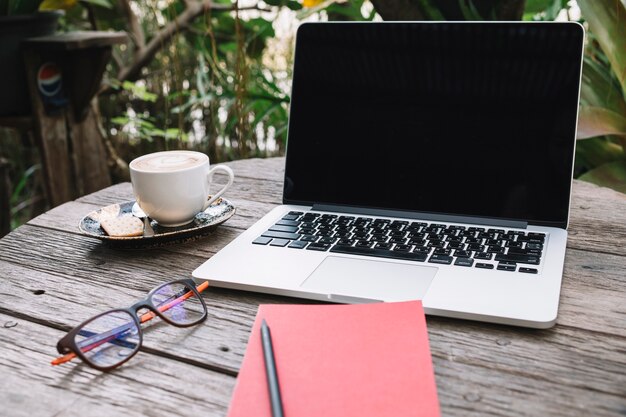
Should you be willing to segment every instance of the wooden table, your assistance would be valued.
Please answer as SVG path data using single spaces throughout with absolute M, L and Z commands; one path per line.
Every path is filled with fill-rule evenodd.
M 38 217 L 0 240 L 0 416 L 58 416 L 77 415 L 170 416 L 174 415 L 217 416 L 225 415 L 257 308 L 260 303 L 298 303 L 302 300 L 211 288 L 204 294 L 211 314 L 205 323 L 190 329 L 180 329 L 160 323 L 146 331 L 143 349 L 129 363 L 107 375 L 80 364 L 79 360 L 56 368 L 48 364 L 56 355 L 55 343 L 67 330 L 92 315 L 111 308 L 129 306 L 157 284 L 175 278 L 190 276 L 190 272 L 281 201 L 284 159 L 236 161 L 230 164 L 238 177 L 227 197 L 239 208 L 235 216 L 209 236 L 195 242 L 149 251 L 123 251 L 110 249 L 97 240 L 82 236 L 77 229 L 79 218 L 100 206 L 133 198 L 130 183 L 119 184 L 62 205 Z M 429 316 L 428 327 L 439 397 L 444 416 L 607 416 L 626 415 L 626 195 L 575 180 L 558 324 L 550 330 L 533 330 Z

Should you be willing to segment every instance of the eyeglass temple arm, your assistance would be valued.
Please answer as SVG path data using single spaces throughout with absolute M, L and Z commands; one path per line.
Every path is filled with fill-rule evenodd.
M 131 324 L 129 323 L 106 332 L 94 335 L 83 340 L 79 346 L 82 352 L 86 352 L 114 339 L 121 333 L 129 329 Z M 157 308 L 161 312 L 166 311 L 192 296 L 193 292 L 188 290 L 185 294 Z M 61 357 L 59 357 L 51 361 L 51 365 L 59 365 L 70 361 L 76 357 L 76 354 L 72 352 Z M 154 312 L 150 311 L 140 316 L 140 323 L 144 323 L 152 319 L 157 315 Z M 209 281 L 205 281 L 196 287 L 197 292 L 200 293 L 208 287 Z M 83 346 L 84 343 L 90 343 L 90 344 Z

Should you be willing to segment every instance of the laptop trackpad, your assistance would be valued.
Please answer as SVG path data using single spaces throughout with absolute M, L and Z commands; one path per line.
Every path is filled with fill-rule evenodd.
M 339 295 L 385 301 L 403 301 L 419 299 L 423 298 L 438 270 L 436 267 L 402 264 L 385 261 L 356 259 L 328 256 L 300 286 L 304 288 L 328 294 Z

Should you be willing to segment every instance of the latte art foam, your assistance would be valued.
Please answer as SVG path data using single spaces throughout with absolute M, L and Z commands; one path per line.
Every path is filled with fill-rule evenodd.
M 178 152 L 165 152 L 146 157 L 133 163 L 133 168 L 145 171 L 162 172 L 168 172 L 193 167 L 201 164 L 206 159 L 194 153 Z

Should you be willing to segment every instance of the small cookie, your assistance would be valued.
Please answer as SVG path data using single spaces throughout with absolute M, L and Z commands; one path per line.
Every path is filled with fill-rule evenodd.
M 139 236 L 143 235 L 144 227 L 142 220 L 136 217 L 128 215 L 130 216 L 124 216 L 112 218 L 104 219 L 100 222 L 100 226 L 104 229 L 107 234 L 111 236 L 126 237 Z

